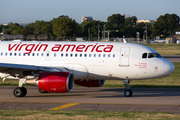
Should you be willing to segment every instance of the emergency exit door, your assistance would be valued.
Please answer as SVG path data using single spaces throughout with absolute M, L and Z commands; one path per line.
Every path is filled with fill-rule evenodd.
M 129 67 L 129 57 L 130 51 L 130 47 L 121 47 L 120 52 L 120 66 L 125 67 Z

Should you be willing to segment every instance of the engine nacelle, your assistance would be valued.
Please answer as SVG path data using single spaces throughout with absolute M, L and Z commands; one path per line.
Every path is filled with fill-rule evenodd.
M 100 87 L 104 85 L 105 81 L 106 80 L 90 80 L 84 79 L 82 80 L 76 80 L 73 82 L 77 85 L 83 86 L 86 87 Z
M 43 72 L 45 73 L 41 73 L 39 74 L 38 83 L 39 89 L 42 90 L 49 92 L 53 92 L 58 93 L 71 91 L 73 89 L 74 83 L 74 79 L 73 74 L 66 72 Z

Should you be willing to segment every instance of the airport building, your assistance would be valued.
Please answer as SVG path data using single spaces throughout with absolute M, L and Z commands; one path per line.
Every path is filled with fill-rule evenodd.
M 180 39 L 180 32 L 176 32 L 175 34 L 170 35 L 166 38 L 166 42 L 167 44 L 170 43 L 178 43 L 179 45 Z
M 0 24 L 0 25 L 7 26 L 9 24 Z
M 49 36 L 46 34 L 28 34 L 27 36 L 27 40 L 45 40 L 45 41 L 49 39 Z
M 94 19 L 91 17 L 82 17 L 82 22 L 87 21 L 85 20 L 91 21 Z
M 154 20 L 146 19 L 148 20 L 138 20 L 137 19 L 136 24 L 144 22 L 142 23 L 151 23 L 152 24 L 156 21 Z
M 0 33 L 0 40 L 9 40 L 20 39 L 24 39 L 24 35 L 5 35 L 2 33 Z

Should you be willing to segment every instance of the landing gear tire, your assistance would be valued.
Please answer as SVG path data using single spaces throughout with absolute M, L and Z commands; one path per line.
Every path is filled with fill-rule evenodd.
M 131 97 L 133 93 L 132 90 L 126 90 L 125 89 L 124 94 L 126 97 Z
M 130 81 L 131 80 L 127 77 L 126 76 L 127 80 L 124 80 L 124 84 L 126 87 L 125 92 L 124 90 L 124 95 L 127 97 L 131 97 L 133 93 L 130 86 L 129 87 Z
M 25 97 L 27 93 L 27 89 L 24 87 L 18 87 L 14 89 L 13 93 L 15 97 Z
M 47 91 L 41 90 L 38 88 L 38 91 L 41 93 L 49 93 Z

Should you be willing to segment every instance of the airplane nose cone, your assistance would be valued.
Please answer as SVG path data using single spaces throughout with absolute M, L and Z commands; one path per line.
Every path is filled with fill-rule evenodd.
M 164 62 L 164 66 L 163 64 L 164 68 L 164 71 L 165 75 L 169 75 L 170 74 L 174 71 L 175 67 L 174 66 L 171 62 L 168 61 Z

